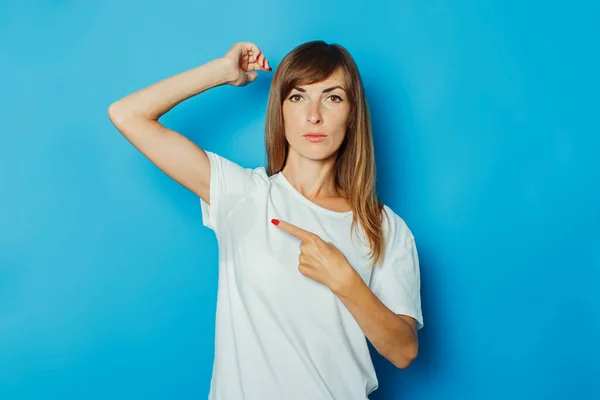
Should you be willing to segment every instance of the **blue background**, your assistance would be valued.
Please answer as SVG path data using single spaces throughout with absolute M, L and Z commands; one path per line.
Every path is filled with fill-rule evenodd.
M 315 38 L 340 43 L 353 54 L 362 73 L 373 115 L 379 196 L 406 220 L 416 237 L 420 254 L 425 327 L 420 332 L 420 357 L 406 370 L 397 370 L 371 348 L 381 384 L 371 399 L 533 399 L 600 398 L 599 344 L 600 334 L 600 216 L 598 8 L 597 2 L 515 1 L 301 1 L 36 1 L 4 0 L 0 5 L 0 74 L 2 127 L 0 146 L 0 399 L 200 399 L 207 397 L 212 365 L 217 279 L 217 244 L 213 232 L 202 226 L 199 198 L 157 169 L 118 133 L 106 116 L 109 103 L 156 81 L 222 56 L 237 41 L 257 42 L 274 67 L 296 45 Z M 251 168 L 264 164 L 263 125 L 271 74 L 263 74 L 246 88 L 220 87 L 183 102 L 160 121 L 185 135 L 203 147 Z

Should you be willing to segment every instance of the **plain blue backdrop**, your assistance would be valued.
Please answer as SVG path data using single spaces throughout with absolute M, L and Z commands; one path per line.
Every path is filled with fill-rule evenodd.
M 598 11 L 597 2 L 517 1 L 252 1 L 3 1 L 0 5 L 0 115 L 0 399 L 206 399 L 212 366 L 217 279 L 217 244 L 213 232 L 202 226 L 199 198 L 161 172 L 119 134 L 107 117 L 109 103 L 156 81 L 221 56 L 237 41 L 257 42 L 275 68 L 284 55 L 302 42 L 317 39 L 343 44 L 353 55 L 361 71 L 372 110 L 379 196 L 406 220 L 416 237 L 421 259 L 422 297 L 425 326 L 420 332 L 420 355 L 407 370 L 396 369 L 371 348 L 381 385 L 371 399 L 600 399 L 600 311 L 600 181 Z M 219 87 L 184 102 L 160 120 L 200 145 L 248 167 L 264 166 L 263 125 L 271 74 L 263 74 L 246 88 Z

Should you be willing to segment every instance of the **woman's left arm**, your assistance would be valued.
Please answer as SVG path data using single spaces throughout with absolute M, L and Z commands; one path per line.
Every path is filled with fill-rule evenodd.
M 418 340 L 415 320 L 411 317 L 392 312 L 371 290 L 349 263 L 341 251 L 330 242 L 326 242 L 317 235 L 287 222 L 275 219 L 271 221 L 281 229 L 301 240 L 298 269 L 304 275 L 327 286 L 343 303 L 353 316 L 368 339 L 379 353 L 399 368 L 407 368 L 416 357 L 418 352 Z
M 358 274 L 351 279 L 346 281 L 344 285 L 331 291 L 338 297 L 353 316 L 366 336 L 378 352 L 398 368 L 407 368 L 418 354 L 418 337 L 414 318 L 393 312 L 379 300 Z

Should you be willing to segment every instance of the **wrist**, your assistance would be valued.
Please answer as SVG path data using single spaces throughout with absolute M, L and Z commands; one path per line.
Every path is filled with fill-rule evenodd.
M 360 289 L 361 285 L 365 284 L 360 276 L 354 269 L 351 265 L 348 265 L 347 273 L 345 278 L 338 283 L 335 288 L 332 288 L 332 292 L 341 299 L 348 299 L 355 293 Z
M 222 84 L 230 84 L 237 79 L 237 73 L 236 67 L 230 59 L 223 57 L 213 60 L 217 63 L 218 67 L 222 73 Z

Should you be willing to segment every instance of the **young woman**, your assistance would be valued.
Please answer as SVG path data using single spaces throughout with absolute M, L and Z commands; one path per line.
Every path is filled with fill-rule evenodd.
M 276 70 L 270 90 L 265 128 L 267 167 L 246 168 L 201 147 L 159 123 L 158 118 L 183 100 L 220 85 L 245 86 L 256 79 L 259 71 L 272 72 L 269 61 L 254 43 L 236 43 L 224 56 L 130 94 L 109 106 L 109 115 L 116 128 L 156 166 L 200 197 L 203 224 L 215 232 L 219 245 L 219 278 L 216 323 L 215 356 L 209 398 L 217 400 L 264 399 L 310 399 L 363 400 L 379 386 L 366 341 L 398 368 L 406 368 L 418 354 L 417 330 L 424 326 L 421 308 L 419 263 L 414 237 L 403 219 L 377 198 L 375 187 L 375 165 L 369 112 L 359 71 L 351 55 L 340 45 L 316 41 L 302 44 L 286 55 Z

